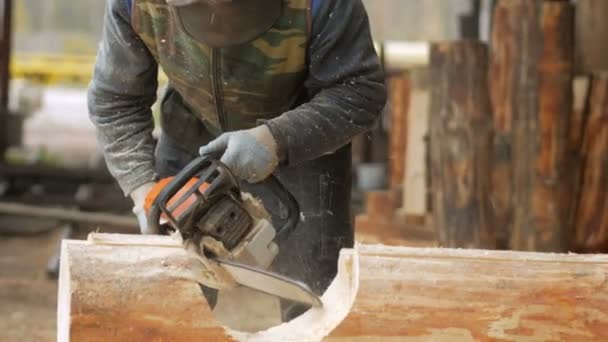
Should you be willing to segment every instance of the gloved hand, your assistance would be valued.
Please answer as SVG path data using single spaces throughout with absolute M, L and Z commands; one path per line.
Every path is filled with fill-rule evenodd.
M 159 234 L 159 232 L 153 231 L 148 227 L 147 220 L 147 215 L 144 208 L 144 205 L 146 197 L 155 184 L 151 182 L 152 183 L 147 183 L 137 188 L 132 192 L 131 192 L 130 196 L 134 203 L 133 212 L 136 215 L 140 229 L 140 232 L 145 235 L 150 235 Z
M 207 156 L 220 159 L 232 172 L 239 179 L 244 180 L 250 183 L 257 183 L 263 181 L 273 173 L 278 165 L 279 161 L 278 152 L 278 145 L 267 126 L 263 125 L 251 129 L 225 133 L 208 144 L 200 148 L 199 152 L 201 156 Z

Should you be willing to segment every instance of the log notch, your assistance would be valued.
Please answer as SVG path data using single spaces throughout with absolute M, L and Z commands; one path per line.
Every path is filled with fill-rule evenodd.
M 354 250 L 342 250 L 338 275 L 323 297 L 325 308 L 312 310 L 290 322 L 256 333 L 243 333 L 221 326 L 214 318 L 202 297 L 193 276 L 192 262 L 169 237 L 132 236 L 124 239 L 133 245 L 104 245 L 73 241 L 65 241 L 59 296 L 58 341 L 119 341 L 245 341 L 258 342 L 281 341 L 426 341 L 523 340 L 546 341 L 608 341 L 608 281 L 608 256 L 594 255 L 572 255 L 445 249 L 429 249 L 360 245 Z
M 605 48 L 608 46 L 608 1 L 602 0 L 576 0 L 576 49 L 577 71 L 581 73 L 589 74 L 595 72 L 608 71 L 608 49 Z
M 566 251 L 572 231 L 569 216 L 573 208 L 571 192 L 574 178 L 570 171 L 572 166 L 568 151 L 568 129 L 572 108 L 573 42 L 573 9 L 568 1 L 540 1 L 515 0 L 499 2 L 495 10 L 490 77 L 490 83 L 495 129 L 492 187 L 492 202 L 496 216 L 496 225 L 500 233 L 499 239 L 509 240 L 510 247 L 519 250 L 554 251 Z
M 608 252 L 608 73 L 603 73 L 593 78 L 589 106 L 589 115 L 584 134 L 584 142 L 582 152 L 583 161 L 582 184 L 579 193 L 579 201 L 576 213 L 576 241 L 575 246 L 576 250 L 588 252 Z
M 489 203 L 490 176 L 492 145 L 492 117 L 487 86 L 488 56 L 487 45 L 478 42 L 466 41 L 461 42 L 434 44 L 431 50 L 431 103 L 430 108 L 431 166 L 433 205 L 433 220 L 442 246 L 451 247 L 483 248 L 494 249 L 497 245 L 492 227 Z

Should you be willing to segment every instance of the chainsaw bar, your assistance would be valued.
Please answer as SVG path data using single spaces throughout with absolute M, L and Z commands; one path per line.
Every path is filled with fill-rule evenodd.
M 305 283 L 268 271 L 246 265 L 234 261 L 218 258 L 213 259 L 230 274 L 237 283 L 248 288 L 285 299 L 315 307 L 322 307 L 323 305 L 319 297 Z

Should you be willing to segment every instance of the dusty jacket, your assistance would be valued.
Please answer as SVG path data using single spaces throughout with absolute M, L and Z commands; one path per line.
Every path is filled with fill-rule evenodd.
M 296 165 L 335 151 L 349 143 L 351 139 L 371 126 L 384 105 L 386 97 L 381 68 L 371 40 L 367 15 L 360 0 L 324 0 L 312 21 L 312 30 L 308 39 L 306 75 L 303 84 L 303 98 L 297 106 L 268 120 L 267 124 L 278 141 L 283 158 L 288 165 Z M 126 193 L 130 193 L 135 187 L 155 179 L 154 158 L 154 141 L 151 135 L 153 124 L 150 107 L 156 99 L 158 63 L 133 27 L 125 0 L 110 0 L 106 11 L 103 39 L 99 51 L 94 77 L 89 90 L 89 108 L 92 120 L 97 127 L 99 138 L 110 170 Z M 192 132 L 204 130 L 204 124 L 194 115 L 184 116 L 178 122 L 172 112 L 192 112 L 178 91 L 170 88 L 163 101 L 163 108 L 170 108 L 171 112 L 163 110 L 163 124 L 190 128 L 173 138 L 186 146 L 197 142 Z

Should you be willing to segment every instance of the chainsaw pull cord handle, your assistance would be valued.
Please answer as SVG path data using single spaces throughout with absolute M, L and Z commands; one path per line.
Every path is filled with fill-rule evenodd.
M 296 199 L 278 179 L 275 175 L 270 175 L 263 183 L 280 201 L 287 208 L 288 214 L 286 221 L 277 231 L 276 236 L 276 240 L 286 240 L 295 229 L 300 221 L 300 214 L 301 214 L 299 205 Z

